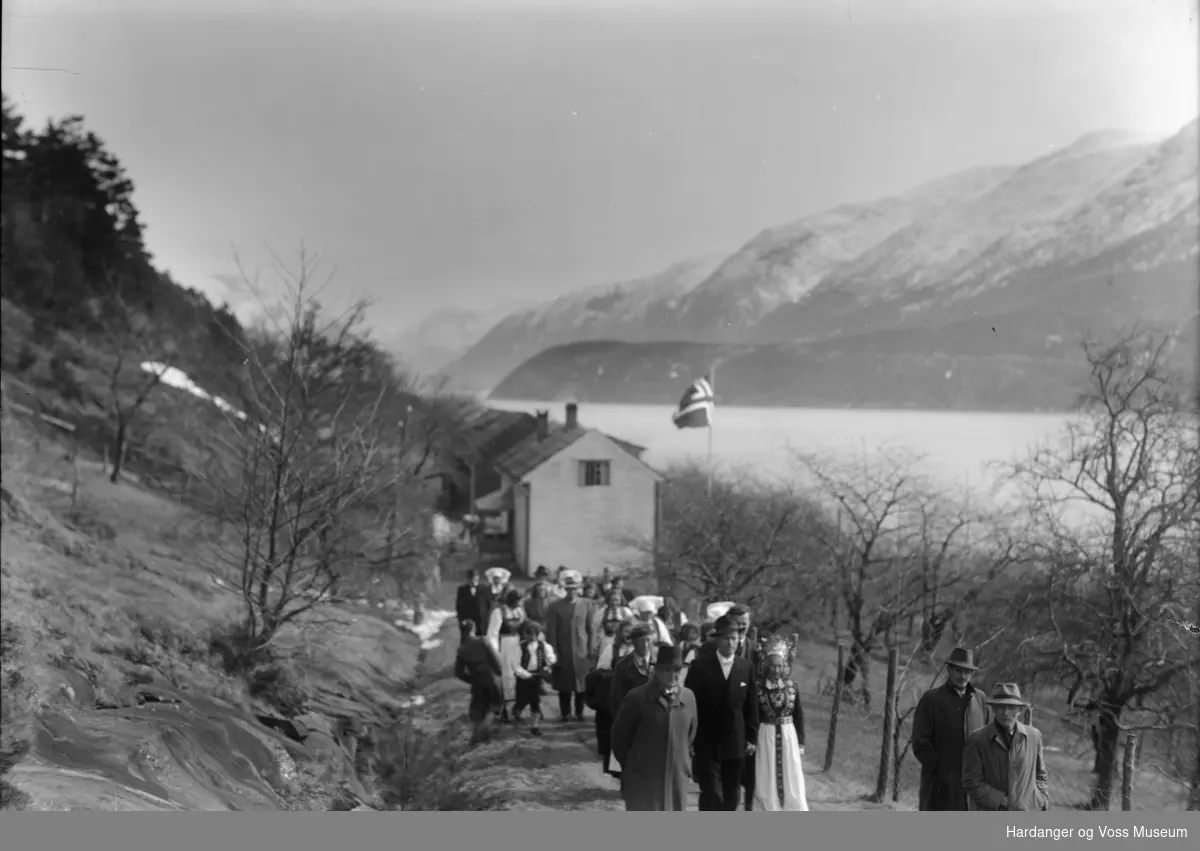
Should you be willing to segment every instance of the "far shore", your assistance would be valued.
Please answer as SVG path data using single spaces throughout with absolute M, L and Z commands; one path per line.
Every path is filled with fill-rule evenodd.
M 1058 417 L 1069 415 L 1076 412 L 1071 408 L 1004 408 L 998 409 L 963 407 L 931 408 L 901 408 L 885 405 L 823 405 L 760 403 L 723 403 L 718 395 L 716 403 L 716 409 L 773 410 L 923 414 L 967 414 L 983 416 L 1010 416 L 1014 415 Z M 573 402 L 582 405 L 596 405 L 672 409 L 676 406 L 671 402 L 656 404 L 628 401 L 598 401 L 575 398 L 549 400 L 509 399 L 482 394 L 475 394 L 484 405 L 494 403 L 508 406 L 553 407 Z

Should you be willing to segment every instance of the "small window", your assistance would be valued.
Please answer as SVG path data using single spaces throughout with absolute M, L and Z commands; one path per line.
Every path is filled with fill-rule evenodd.
M 610 461 L 605 460 L 601 461 L 579 461 L 579 477 L 581 486 L 589 487 L 610 485 Z

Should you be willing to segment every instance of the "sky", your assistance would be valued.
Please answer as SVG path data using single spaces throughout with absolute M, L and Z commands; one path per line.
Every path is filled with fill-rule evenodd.
M 372 322 L 384 335 L 449 304 L 488 309 L 517 300 L 545 299 L 589 284 L 646 276 L 687 257 L 739 248 L 759 231 L 838 204 L 884 197 L 968 167 L 1025 162 L 1096 130 L 1115 128 L 1169 135 L 1198 114 L 1196 0 L 796 0 L 783 6 L 648 0 L 637 4 L 442 0 L 437 3 L 133 0 L 5 0 L 3 28 L 3 88 L 32 123 L 80 113 L 131 173 L 154 261 L 181 283 L 246 308 L 238 267 L 270 284 L 269 249 L 293 262 L 302 243 L 316 253 L 337 299 L 372 298 Z

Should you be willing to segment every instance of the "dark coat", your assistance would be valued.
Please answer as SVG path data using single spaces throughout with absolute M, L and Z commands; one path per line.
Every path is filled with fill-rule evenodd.
M 470 584 L 464 584 L 458 587 L 456 601 L 456 614 L 459 621 L 467 620 L 475 622 L 477 629 L 477 634 L 481 636 L 486 631 L 493 603 L 491 591 L 486 585 L 482 583 L 475 588 L 476 593 L 472 594 Z
M 685 811 L 691 770 L 689 754 L 697 732 L 697 711 L 694 697 L 687 688 L 681 688 L 669 711 L 662 701 L 657 683 L 649 683 L 632 690 L 626 697 L 614 720 L 611 735 L 612 753 L 622 766 L 621 790 L 627 811 Z
M 490 708 L 501 701 L 502 696 L 497 678 L 501 676 L 502 670 L 501 660 L 496 652 L 484 638 L 470 637 L 463 642 L 458 649 L 455 662 L 455 677 L 471 685 L 471 698 L 469 712 L 472 721 L 481 722 Z
M 962 783 L 962 766 L 965 743 L 972 732 L 991 722 L 991 714 L 982 692 L 969 683 L 962 699 L 948 682 L 926 692 L 920 700 L 914 714 L 912 730 L 912 752 L 922 767 L 919 795 L 919 809 L 925 811 L 964 811 L 970 808 Z
M 962 779 L 966 792 L 976 809 L 994 811 L 1002 808 L 1011 811 L 1044 811 L 1048 809 L 1047 771 L 1044 758 L 1042 734 L 1036 728 L 1017 723 L 1011 749 L 1005 744 L 1002 732 L 992 722 L 969 735 L 964 752 Z
M 546 614 L 551 602 L 547 597 L 537 597 L 531 595 L 524 600 L 524 608 L 529 619 L 544 625 L 546 620 Z
M 615 663 L 610 688 L 610 714 L 615 718 L 625 697 L 631 692 L 649 681 L 649 672 L 643 674 L 637 667 L 634 654 L 630 653 Z
M 685 686 L 695 694 L 699 724 L 696 740 L 696 757 L 698 761 L 743 759 L 746 755 L 746 745 L 757 741 L 759 721 L 756 675 L 751 663 L 745 658 L 735 657 L 728 681 L 724 676 L 716 652 L 710 655 L 697 658 L 688 669 Z

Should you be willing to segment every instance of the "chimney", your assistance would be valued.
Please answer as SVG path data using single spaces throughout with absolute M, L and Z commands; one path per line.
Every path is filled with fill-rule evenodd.
M 578 419 L 577 415 L 578 411 L 578 407 L 576 403 L 568 403 L 565 408 L 566 418 L 566 430 L 572 430 L 578 427 Z
M 536 412 L 536 433 L 538 442 L 545 439 L 549 436 L 549 412 L 540 410 Z

